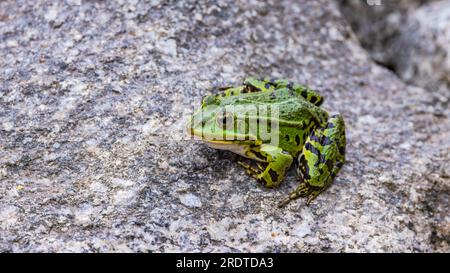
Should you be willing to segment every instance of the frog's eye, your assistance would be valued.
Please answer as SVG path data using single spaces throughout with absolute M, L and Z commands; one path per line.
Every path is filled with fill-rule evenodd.
M 219 127 L 224 129 L 227 128 L 232 128 L 234 123 L 234 115 L 231 113 L 224 111 L 216 115 L 216 122 Z

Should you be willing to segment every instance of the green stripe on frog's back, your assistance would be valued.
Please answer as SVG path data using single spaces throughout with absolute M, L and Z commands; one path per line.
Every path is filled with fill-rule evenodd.
M 302 95 L 302 92 L 297 92 L 291 89 L 285 88 L 274 90 L 266 92 L 250 93 L 245 94 L 241 94 L 238 96 L 223 96 L 218 99 L 216 99 L 218 103 L 223 106 L 230 105 L 250 104 L 261 103 L 270 103 L 270 104 L 283 102 L 300 101 L 306 102 L 309 104 L 310 102 L 302 96 L 304 95 L 310 98 L 316 98 L 318 95 L 316 97 L 315 93 L 310 92 Z M 320 104 L 323 100 L 319 96 Z M 318 106 L 317 104 L 311 103 L 311 105 Z
M 305 86 L 294 83 L 287 80 L 272 80 L 266 79 L 246 78 L 243 85 L 235 87 L 227 87 L 220 90 L 224 90 L 217 94 L 206 96 L 203 100 L 203 105 L 223 103 L 233 103 L 235 100 L 244 99 L 255 102 L 273 102 L 288 98 L 295 97 L 301 98 L 317 106 L 321 105 L 324 99 L 315 91 Z M 269 97 L 267 93 L 270 93 Z
M 273 91 L 276 89 L 274 86 L 266 82 L 263 82 L 255 78 L 248 78 L 244 80 L 243 85 L 235 87 L 224 87 L 218 89 L 222 92 L 215 94 L 206 96 L 203 100 L 204 105 L 215 103 L 224 98 L 237 96 L 243 94 L 260 92 Z
M 243 92 L 244 86 L 240 86 L 236 87 L 232 87 L 224 89 L 223 91 L 216 94 L 209 95 L 205 96 L 202 100 L 202 106 L 210 105 L 215 104 L 219 104 L 222 99 L 222 98 L 231 97 L 241 94 Z
M 253 78 L 252 80 L 246 80 L 247 83 L 250 83 L 258 87 L 263 91 L 267 91 L 287 89 L 293 91 L 297 95 L 303 97 L 307 101 L 312 103 L 317 106 L 320 106 L 323 102 L 323 97 L 317 92 L 313 90 L 306 86 L 298 84 L 288 80 L 284 79 L 263 79 L 257 80 Z

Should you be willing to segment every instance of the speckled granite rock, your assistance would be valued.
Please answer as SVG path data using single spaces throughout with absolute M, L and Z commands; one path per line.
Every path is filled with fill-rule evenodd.
M 328 1 L 294 1 L 189 3 L 185 1 L 139 1 L 89 2 L 72 0 L 57 4 L 34 1 L 4 1 L 0 2 L 0 195 L 0 251 L 7 251 L 288 251 L 298 252 L 321 251 L 449 251 L 450 127 L 448 106 L 436 103 L 436 98 L 425 90 L 407 86 L 389 71 L 374 64 L 359 46 L 336 7 Z M 326 96 L 325 109 L 342 112 L 346 120 L 348 137 L 348 161 L 333 186 L 308 208 L 302 199 L 281 210 L 275 206 L 296 184 L 295 174 L 290 175 L 280 188 L 273 190 L 263 189 L 244 174 L 233 154 L 210 149 L 201 143 L 186 139 L 183 128 L 184 114 L 197 106 L 202 96 L 213 86 L 237 83 L 248 74 L 288 78 L 311 85 Z

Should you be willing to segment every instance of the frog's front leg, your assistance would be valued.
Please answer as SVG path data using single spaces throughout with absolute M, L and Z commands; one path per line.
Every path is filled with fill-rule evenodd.
M 259 163 L 257 168 L 252 167 L 241 162 L 239 163 L 246 168 L 246 171 L 260 182 L 266 187 L 275 187 L 281 183 L 284 178 L 287 169 L 291 166 L 293 159 L 291 155 L 280 148 L 272 145 L 263 144 L 259 147 L 254 148 L 249 152 L 250 156 L 261 161 L 263 161 L 268 164 L 264 169 Z
M 301 153 L 298 158 L 298 172 L 302 177 L 302 181 L 300 185 L 283 201 L 278 205 L 281 207 L 287 204 L 291 201 L 299 197 L 308 197 L 307 204 L 310 204 L 312 200 L 316 197 L 330 185 L 344 163 L 345 159 L 345 146 L 346 142 L 345 135 L 345 127 L 343 119 L 339 114 L 331 117 L 324 126 L 313 131 L 307 139 Z

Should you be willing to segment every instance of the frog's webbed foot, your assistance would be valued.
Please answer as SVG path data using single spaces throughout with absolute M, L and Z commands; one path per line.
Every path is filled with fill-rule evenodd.
M 293 159 L 291 155 L 285 152 L 279 147 L 264 144 L 258 149 L 257 153 L 259 154 L 260 160 L 264 159 L 266 166 L 263 166 L 260 162 L 256 162 L 257 168 L 243 162 L 239 162 L 245 169 L 247 173 L 256 179 L 260 182 L 266 187 L 272 188 L 280 184 L 284 178 L 285 173 L 287 169 L 291 166 Z
M 324 188 L 315 188 L 304 182 L 303 182 L 292 192 L 291 192 L 289 196 L 283 200 L 284 201 L 279 202 L 278 207 L 281 208 L 285 206 L 292 201 L 298 198 L 303 197 L 308 197 L 308 198 L 305 204 L 309 206 L 314 199 L 323 191 L 326 189 Z
M 307 139 L 301 153 L 298 158 L 298 172 L 302 178 L 302 182 L 288 197 L 278 205 L 283 206 L 287 204 L 292 200 L 302 197 L 307 197 L 307 203 L 308 205 L 323 191 L 331 185 L 335 177 L 344 163 L 345 159 L 345 130 L 343 118 L 339 115 L 331 116 L 325 125 L 313 131 Z

